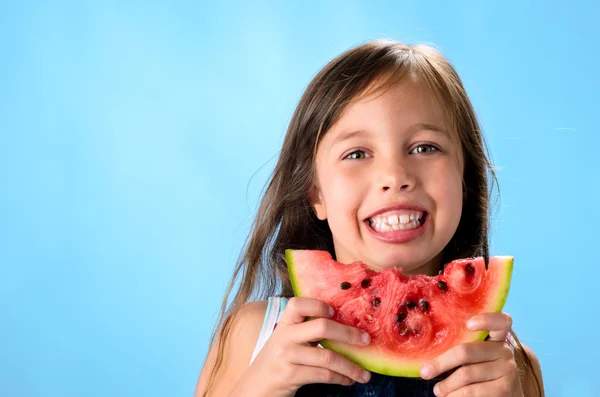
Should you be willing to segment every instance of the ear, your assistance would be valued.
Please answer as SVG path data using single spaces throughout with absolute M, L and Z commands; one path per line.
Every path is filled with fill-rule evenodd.
M 319 187 L 312 185 L 314 186 L 310 189 L 309 196 L 309 201 L 314 210 L 315 214 L 319 220 L 323 220 L 327 219 L 327 213 L 325 204 L 321 193 Z

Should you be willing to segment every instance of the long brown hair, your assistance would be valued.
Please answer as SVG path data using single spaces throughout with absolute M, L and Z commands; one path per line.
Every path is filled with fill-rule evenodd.
M 464 195 L 462 216 L 456 232 L 442 254 L 442 264 L 458 258 L 489 255 L 488 242 L 490 199 L 497 182 L 474 110 L 458 75 L 448 60 L 432 47 L 424 45 L 408 45 L 392 41 L 377 41 L 364 44 L 344 52 L 326 65 L 311 81 L 300 100 L 289 125 L 278 160 L 267 185 L 251 230 L 222 303 L 220 317 L 211 339 L 211 344 L 219 342 L 216 360 L 208 379 L 205 396 L 223 362 L 224 342 L 231 330 L 233 316 L 242 305 L 252 300 L 260 300 L 274 295 L 293 296 L 283 254 L 286 248 L 327 250 L 335 257 L 332 234 L 326 222 L 316 218 L 309 202 L 309 193 L 315 182 L 314 161 L 317 144 L 340 116 L 346 105 L 372 89 L 383 90 L 407 77 L 415 78 L 434 95 L 441 105 L 461 145 L 464 159 L 463 189 Z M 540 383 L 521 344 L 515 336 L 517 347 L 515 354 L 520 370 L 534 375 L 541 395 Z M 239 280 L 239 287 L 229 305 L 230 294 Z

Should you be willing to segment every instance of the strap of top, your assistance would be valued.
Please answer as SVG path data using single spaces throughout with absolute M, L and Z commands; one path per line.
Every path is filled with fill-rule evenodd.
M 252 363 L 266 342 L 268 340 L 280 319 L 287 304 L 288 299 L 283 297 L 269 297 L 267 309 L 265 314 L 265 318 L 255 347 L 250 363 Z

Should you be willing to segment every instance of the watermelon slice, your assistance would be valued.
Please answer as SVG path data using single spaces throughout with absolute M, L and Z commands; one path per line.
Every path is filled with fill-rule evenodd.
M 362 329 L 370 334 L 372 340 L 369 346 L 362 347 L 324 339 L 321 345 L 345 356 L 370 371 L 391 376 L 418 377 L 422 364 L 460 343 L 484 340 L 489 331 L 472 332 L 466 328 L 467 319 L 479 313 L 501 311 L 507 298 L 512 274 L 513 257 L 491 257 L 487 269 L 482 257 L 456 260 L 446 265 L 442 273 L 434 277 L 419 275 L 404 275 L 398 267 L 377 272 L 369 268 L 363 263 L 342 264 L 335 261 L 328 252 L 308 250 L 286 250 L 286 258 L 294 295 L 319 299 L 331 305 L 336 310 L 333 320 Z

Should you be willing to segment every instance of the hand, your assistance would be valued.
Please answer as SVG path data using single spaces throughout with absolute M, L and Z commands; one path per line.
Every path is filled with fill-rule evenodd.
M 508 333 L 512 325 L 512 318 L 506 313 L 485 313 L 472 317 L 467 324 L 468 328 L 474 331 L 481 330 L 489 330 L 489 339 L 485 341 L 461 344 L 449 350 L 423 366 L 421 370 L 421 376 L 425 379 L 430 379 L 456 367 L 460 367 L 447 378 L 434 386 L 434 394 L 439 397 L 458 397 L 475 396 L 498 397 L 524 397 L 513 352 L 506 342 Z
M 281 319 L 273 333 L 256 358 L 237 384 L 236 389 L 244 391 L 241 395 L 247 395 L 248 390 L 265 390 L 256 394 L 281 397 L 293 396 L 302 385 L 314 383 L 324 383 L 350 385 L 355 381 L 365 383 L 370 379 L 370 373 L 341 355 L 330 350 L 316 347 L 316 342 L 326 339 L 362 346 L 370 344 L 370 335 L 356 328 L 347 326 L 329 319 L 333 314 L 333 309 L 326 303 L 314 299 L 297 297 L 289 300 Z M 305 317 L 313 317 L 313 320 L 305 321 Z

